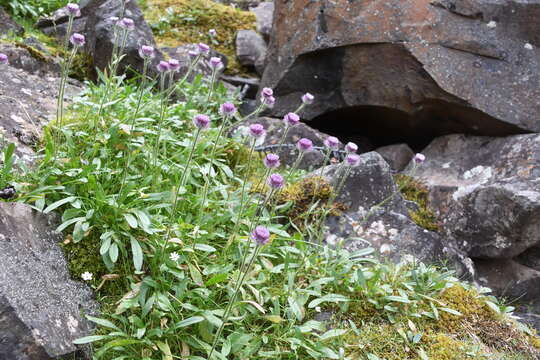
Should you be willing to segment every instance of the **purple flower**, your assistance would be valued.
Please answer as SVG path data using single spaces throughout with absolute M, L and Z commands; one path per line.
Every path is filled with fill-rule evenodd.
M 116 24 L 120 27 L 125 29 L 129 31 L 133 30 L 135 27 L 134 21 L 132 19 L 128 18 L 123 18 Z
M 263 136 L 265 134 L 265 130 L 263 125 L 257 123 L 249 126 L 249 132 L 251 136 L 255 138 L 259 138 Z
M 422 153 L 417 153 L 414 157 L 414 161 L 417 163 L 422 163 L 424 162 L 426 158 L 425 155 L 421 154 Z
M 268 168 L 276 168 L 280 166 L 280 163 L 279 156 L 275 154 L 271 153 L 267 155 L 266 156 L 263 160 L 264 165 Z
M 194 50 L 190 50 L 189 52 L 188 50 L 188 54 L 191 58 L 195 58 L 199 56 L 200 55 L 199 51 Z
M 284 179 L 280 174 L 274 173 L 275 174 L 271 174 L 267 179 L 267 184 L 273 189 L 278 189 L 284 186 Z
M 302 138 L 297 142 L 296 146 L 299 151 L 304 152 L 309 152 L 313 150 L 313 144 L 311 140 L 306 138 Z
M 180 67 L 180 62 L 178 60 L 174 59 L 170 59 L 168 62 L 169 66 L 169 69 L 174 72 L 175 72 L 179 71 Z
M 212 37 L 216 37 L 217 35 L 217 31 L 214 29 L 210 29 L 209 31 L 209 35 Z
M 0 64 L 5 65 L 9 63 L 9 60 L 7 55 L 3 53 L 0 53 Z
M 209 62 L 211 67 L 216 70 L 222 68 L 223 66 L 222 60 L 218 57 L 212 57 Z
M 200 115 L 196 115 L 193 119 L 193 122 L 196 127 L 200 129 L 206 129 L 209 127 L 210 123 L 210 119 L 209 117 L 205 115 L 199 114 Z
M 269 242 L 270 236 L 269 230 L 263 226 L 257 226 L 251 234 L 251 238 L 260 246 L 265 245 Z
M 154 58 L 155 54 L 155 49 L 151 46 L 144 45 L 140 47 L 139 52 L 140 57 L 146 59 Z
M 324 145 L 329 148 L 333 150 L 337 150 L 339 146 L 339 141 L 336 137 L 330 136 L 324 140 Z
M 314 101 L 314 96 L 312 94 L 308 93 L 307 93 L 302 96 L 302 102 L 307 105 L 312 104 Z
M 203 54 L 208 54 L 210 50 L 210 48 L 207 44 L 201 43 L 199 43 L 198 46 L 199 51 Z
M 67 10 L 70 16 L 77 17 L 81 16 L 79 5 L 72 3 L 68 3 L 66 7 Z
M 267 107 L 272 108 L 274 105 L 276 101 L 276 99 L 272 96 L 268 96 L 270 97 L 263 97 L 262 101 Z
M 166 72 L 170 70 L 170 66 L 168 62 L 164 61 L 160 61 L 158 65 L 157 66 L 157 70 L 161 73 Z
M 300 119 L 298 115 L 294 113 L 290 112 L 291 113 L 286 114 L 283 120 L 286 126 L 293 126 L 297 125 L 300 121 Z
M 236 109 L 235 105 L 229 102 L 226 102 L 220 106 L 220 113 L 224 116 L 233 116 L 237 109 Z
M 85 39 L 84 35 L 78 33 L 74 33 L 70 38 L 70 41 L 72 45 L 76 47 L 83 46 L 85 43 Z
M 349 166 L 355 166 L 359 164 L 360 160 L 360 156 L 356 154 L 352 153 L 350 153 L 346 156 L 346 160 Z
M 351 142 L 350 142 L 346 144 L 345 149 L 347 153 L 356 153 L 358 149 L 358 147 L 355 143 Z
M 270 88 L 266 88 L 268 87 L 264 88 L 263 89 L 261 93 L 264 98 L 268 98 L 273 96 L 273 90 Z

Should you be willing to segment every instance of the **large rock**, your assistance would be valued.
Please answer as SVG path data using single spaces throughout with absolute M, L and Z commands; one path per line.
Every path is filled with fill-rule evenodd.
M 280 116 L 299 104 L 301 94 L 308 91 L 316 95 L 317 102 L 306 110 L 305 118 L 333 122 L 335 110 L 342 118 L 340 123 L 347 123 L 349 133 L 355 128 L 369 128 L 373 136 L 388 136 L 389 132 L 420 141 L 440 134 L 467 133 L 486 135 L 514 134 L 528 130 L 540 131 L 538 116 L 540 112 L 540 22 L 536 21 L 540 14 L 539 1 L 444 0 L 334 1 L 276 0 L 273 29 L 267 64 L 261 86 L 273 87 L 278 100 L 271 115 Z
M 24 28 L 13 20 L 9 14 L 5 11 L 3 7 L 0 7 L 0 34 L 3 35 L 11 33 L 14 35 L 20 35 L 24 34 Z
M 42 129 L 56 114 L 56 103 L 60 79 L 53 74 L 37 76 L 11 66 L 1 66 L 0 77 L 0 130 L 7 141 L 15 143 L 17 147 L 17 155 L 25 161 L 31 161 L 34 156 L 33 147 L 42 135 Z M 69 80 L 64 99 L 68 102 L 77 94 L 83 90 L 79 83 Z
M 394 144 L 377 148 L 375 151 L 380 154 L 389 165 L 393 171 L 400 171 L 404 170 L 414 156 L 414 153 L 410 147 L 406 144 Z
M 237 32 L 236 43 L 236 53 L 239 63 L 244 66 L 252 69 L 256 69 L 260 75 L 264 69 L 264 64 L 267 50 L 267 46 L 262 36 L 253 30 L 241 30 Z
M 86 52 L 90 55 L 93 61 L 93 67 L 103 70 L 107 67 L 111 60 L 112 53 L 115 43 L 114 23 L 109 19 L 112 17 L 122 17 L 122 0 L 91 0 L 89 5 L 96 10 L 87 16 L 85 33 L 86 31 L 87 41 L 85 47 Z M 135 1 L 130 1 L 126 3 L 124 16 L 132 19 L 135 24 L 135 29 L 128 34 L 124 52 L 125 56 L 122 60 L 119 69 L 120 72 L 124 72 L 128 67 L 142 74 L 144 61 L 139 55 L 139 50 L 142 45 L 156 46 L 151 29 L 144 19 L 143 13 Z M 156 49 L 156 55 L 149 69 L 149 73 L 154 75 L 156 64 L 164 58 L 160 51 Z
M 9 59 L 9 64 L 13 67 L 27 71 L 29 73 L 44 76 L 59 76 L 60 72 L 60 65 L 57 60 L 57 59 L 43 53 L 35 51 L 33 46 L 25 46 L 10 44 L 0 44 L 0 53 L 3 53 L 7 55 Z
M 351 168 L 348 177 L 344 180 L 343 185 L 337 196 L 336 201 L 346 206 L 347 210 L 340 216 L 329 217 L 326 222 L 327 230 L 324 236 L 325 241 L 331 245 L 341 244 L 352 251 L 367 247 L 373 247 L 379 254 L 388 258 L 393 261 L 398 261 L 415 259 L 427 262 L 444 262 L 448 260 L 458 269 L 461 274 L 473 275 L 472 262 L 462 253 L 457 251 L 451 240 L 417 226 L 410 218 L 407 206 L 394 181 L 390 167 L 378 153 L 370 152 L 360 155 L 360 165 Z M 336 190 L 347 172 L 347 167 L 338 164 L 325 167 L 323 173 Z M 312 175 L 318 175 L 320 171 L 316 171 Z
M 92 291 L 84 284 L 71 280 L 63 254 L 57 243 L 61 240 L 61 235 L 54 232 L 54 225 L 49 217 L 36 212 L 26 205 L 15 203 L 0 203 L 0 280 L 0 358 L 8 360 L 47 360 L 66 355 L 74 356 L 78 349 L 72 342 L 76 339 L 90 334 L 91 327 L 88 321 L 83 317 L 84 313 L 95 313 L 97 305 L 92 298 Z
M 256 17 L 257 30 L 265 39 L 267 41 L 269 40 L 272 30 L 273 16 L 275 5 L 274 7 L 274 2 L 261 2 L 258 6 L 250 8 L 250 11 L 254 13 Z
M 500 138 L 477 137 L 458 135 L 447 136 L 435 140 L 423 152 L 428 159 L 416 172 L 414 176 L 428 186 L 430 206 L 436 211 L 446 233 L 456 238 L 461 249 L 472 257 L 479 258 L 498 258 L 507 259 L 515 257 L 540 244 L 540 135 L 531 134 Z

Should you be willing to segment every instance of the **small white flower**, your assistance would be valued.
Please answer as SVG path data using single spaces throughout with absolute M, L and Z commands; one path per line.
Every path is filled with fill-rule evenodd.
M 526 43 L 524 46 L 525 49 L 529 50 L 533 50 L 533 45 L 529 43 Z
M 316 312 L 321 312 L 321 308 L 318 306 L 316 307 L 315 308 Z
M 179 260 L 180 257 L 178 253 L 176 252 L 174 252 L 170 254 L 170 259 L 175 262 Z
M 492 20 L 493 21 L 490 21 L 487 25 L 488 28 L 494 28 L 498 25 L 497 24 L 496 22 Z
M 89 272 L 85 272 L 81 274 L 81 278 L 86 281 L 91 281 L 93 277 L 93 274 Z

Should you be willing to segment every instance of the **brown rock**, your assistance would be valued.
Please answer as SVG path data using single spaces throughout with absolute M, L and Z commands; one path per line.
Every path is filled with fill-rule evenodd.
M 377 128 L 415 138 L 460 132 L 487 135 L 515 134 L 527 130 L 540 132 L 540 104 L 537 100 L 540 96 L 540 23 L 536 20 L 540 15 L 539 2 L 469 0 L 441 0 L 337 1 L 276 0 L 273 30 L 267 64 L 261 86 L 273 87 L 278 101 L 271 115 L 280 116 L 298 106 L 301 94 L 307 91 L 316 95 L 316 103 L 306 109 L 305 118 L 311 120 L 337 110 L 349 112 L 340 114 L 351 118 L 360 126 Z M 358 116 L 358 111 L 381 110 L 369 116 Z M 330 121 L 334 118 L 329 115 L 324 121 Z

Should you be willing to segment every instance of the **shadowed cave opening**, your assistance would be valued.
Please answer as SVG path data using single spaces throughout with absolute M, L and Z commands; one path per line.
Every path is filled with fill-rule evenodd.
M 452 134 L 464 134 L 482 136 L 504 136 L 529 133 L 516 126 L 498 120 L 478 110 L 441 101 L 431 101 L 421 106 L 418 111 L 411 115 L 403 111 L 388 107 L 378 106 L 355 106 L 331 111 L 318 116 L 311 120 L 306 122 L 309 126 L 323 132 L 337 137 L 344 143 L 351 141 L 358 143 L 362 150 L 369 151 L 382 146 L 401 143 L 406 143 L 415 151 L 421 151 L 437 137 Z

